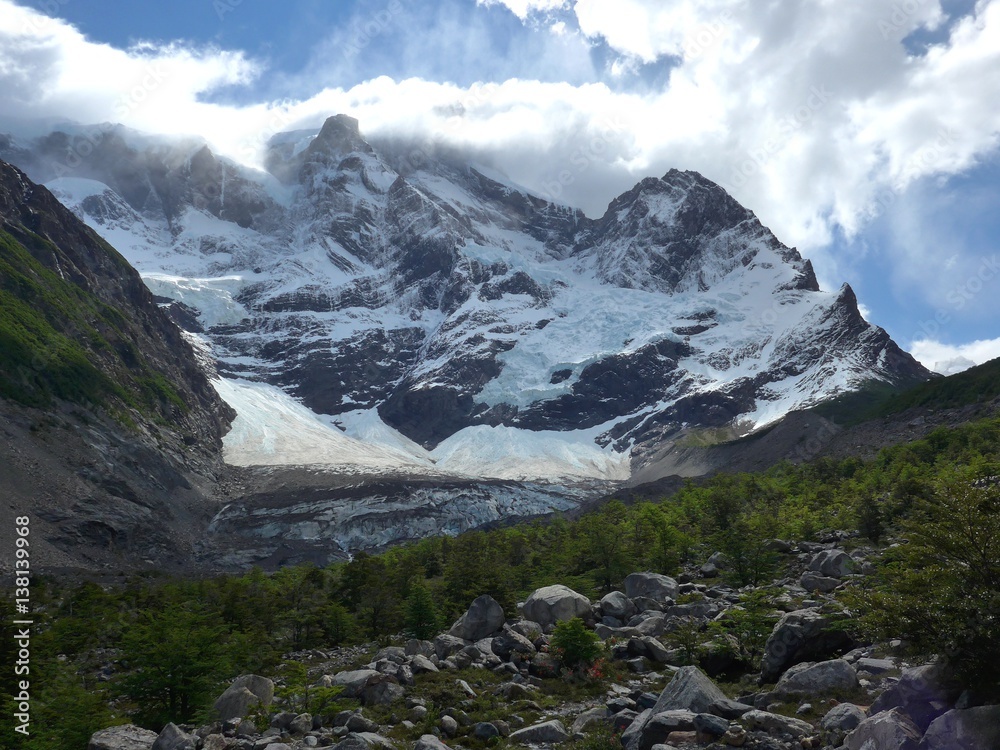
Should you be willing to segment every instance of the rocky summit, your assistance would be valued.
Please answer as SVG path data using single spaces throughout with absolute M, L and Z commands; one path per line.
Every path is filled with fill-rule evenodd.
M 251 539 L 249 558 L 263 559 L 277 550 L 261 539 L 372 547 L 420 535 L 399 519 L 417 513 L 432 527 L 459 530 L 501 519 L 568 509 L 640 474 L 645 482 L 675 471 L 656 467 L 673 445 L 738 438 L 776 423 L 788 414 L 873 385 L 899 386 L 927 379 L 930 373 L 861 315 L 851 288 L 821 291 L 811 266 L 717 185 L 692 171 L 647 178 L 612 201 L 600 219 L 537 197 L 483 164 L 367 141 L 354 119 L 338 114 L 316 131 L 283 132 L 269 139 L 262 171 L 249 169 L 212 153 L 203 143 L 142 135 L 121 127 L 77 128 L 28 141 L 0 138 L 0 156 L 22 166 L 127 258 L 174 321 L 192 335 L 217 368 L 216 390 L 238 413 L 224 444 L 227 463 L 248 468 L 248 488 L 215 524 Z M 328 528 L 333 513 L 342 524 L 363 516 L 366 532 L 338 536 Z M 430 502 L 399 484 L 414 481 L 441 488 Z M 355 488 L 374 482 L 380 487 L 367 495 Z M 344 516 L 346 501 L 358 501 L 356 511 Z

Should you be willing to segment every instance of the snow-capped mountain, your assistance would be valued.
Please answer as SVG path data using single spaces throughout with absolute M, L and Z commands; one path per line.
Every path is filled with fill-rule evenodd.
M 264 174 L 220 158 L 197 142 L 167 142 L 111 127 L 94 134 L 56 134 L 32 143 L 0 142 L 0 156 L 20 163 L 128 258 L 182 326 L 203 339 L 224 378 L 218 390 L 240 413 L 226 444 L 228 460 L 238 464 L 318 464 L 508 479 L 628 479 L 632 462 L 681 430 L 709 426 L 732 436 L 748 433 L 789 413 L 874 382 L 897 384 L 927 378 L 926 370 L 860 315 L 852 290 L 820 291 L 811 267 L 717 185 L 695 173 L 672 170 L 661 178 L 647 178 L 612 202 L 600 220 L 538 198 L 486 167 L 449 158 L 425 159 L 418 167 L 368 143 L 351 117 L 329 118 L 319 132 L 284 133 L 270 139 Z M 67 168 L 79 138 L 88 138 L 88 154 Z

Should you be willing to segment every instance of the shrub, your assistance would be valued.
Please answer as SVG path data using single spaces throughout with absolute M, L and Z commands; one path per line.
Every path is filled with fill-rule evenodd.
M 556 655 L 564 666 L 570 669 L 589 666 L 599 657 L 602 651 L 602 645 L 599 638 L 593 631 L 589 630 L 580 618 L 573 618 L 556 625 L 551 638 L 551 652 Z
M 1000 487 L 993 481 L 977 481 L 967 472 L 944 480 L 930 499 L 916 502 L 912 516 L 900 524 L 905 542 L 889 551 L 881 566 L 881 580 L 874 590 L 855 592 L 853 604 L 861 611 L 861 626 L 875 637 L 900 637 L 909 642 L 914 652 L 924 655 L 938 654 L 944 657 L 946 666 L 965 684 L 991 696 L 1000 696 L 1000 682 L 994 665 L 1000 662 Z

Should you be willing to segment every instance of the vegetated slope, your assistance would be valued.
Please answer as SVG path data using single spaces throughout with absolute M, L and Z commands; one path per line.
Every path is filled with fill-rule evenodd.
M 985 404 L 1000 396 L 1000 359 L 995 359 L 948 377 L 935 379 L 890 396 L 878 407 L 877 416 L 885 416 L 897 414 L 911 408 L 952 409 L 968 405 Z
M 191 344 L 158 307 L 140 277 L 121 256 L 51 195 L 15 168 L 0 161 L 0 411 L 4 416 L 0 430 L 0 482 L 5 494 L 4 517 L 30 512 L 34 561 L 40 565 L 90 565 L 126 557 L 175 561 L 197 533 L 190 520 L 212 510 L 205 485 L 220 467 L 221 440 L 232 416 L 198 365 Z M 13 523 L 5 523 L 5 535 L 12 533 Z
M 981 677 L 930 696 L 887 693 L 871 711 L 872 715 L 909 701 L 922 728 L 950 708 L 966 686 L 975 689 L 963 700 L 988 701 L 1000 696 L 996 671 L 997 623 L 981 605 L 996 605 L 996 589 L 981 582 L 1000 570 L 995 479 L 1000 453 L 1000 419 L 985 419 L 886 450 L 874 461 L 820 459 L 801 466 L 783 465 L 765 473 L 721 476 L 687 485 L 671 500 L 628 507 L 613 503 L 574 522 L 537 523 L 433 539 L 324 568 L 306 566 L 206 580 L 143 580 L 124 590 L 103 591 L 87 585 L 46 603 L 57 626 L 46 633 L 40 666 L 55 673 L 111 671 L 132 702 L 117 700 L 113 708 L 160 728 L 166 720 L 185 721 L 163 692 L 150 698 L 138 661 L 176 658 L 158 639 L 199 644 L 186 664 L 199 680 L 188 684 L 191 715 L 222 692 L 218 680 L 249 672 L 284 675 L 304 686 L 364 662 L 364 649 L 331 653 L 334 648 L 394 636 L 430 637 L 461 614 L 475 598 L 488 593 L 513 620 L 516 604 L 537 588 L 561 583 L 594 600 L 614 589 L 628 593 L 565 608 L 589 619 L 606 643 L 609 662 L 590 675 L 557 680 L 560 648 L 533 632 L 527 642 L 507 634 L 459 654 L 466 644 L 452 638 L 380 652 L 372 672 L 353 675 L 375 689 L 362 698 L 366 716 L 397 725 L 393 739 L 408 742 L 431 730 L 455 700 L 474 717 L 451 733 L 473 733 L 472 724 L 539 710 L 517 700 L 526 696 L 565 718 L 582 712 L 582 695 L 613 699 L 612 712 L 622 712 L 623 694 L 599 682 L 640 679 L 612 661 L 630 659 L 634 671 L 697 663 L 751 704 L 816 724 L 835 703 L 873 704 L 879 692 L 895 685 L 897 668 L 925 663 L 948 644 L 947 663 L 962 679 Z M 841 655 L 861 673 L 831 683 L 813 675 L 802 689 L 766 687 L 795 663 L 824 661 Z M 509 689 L 510 669 L 463 669 L 493 653 L 509 659 L 517 642 L 516 672 L 527 672 L 536 688 Z M 402 698 L 426 697 L 430 721 L 399 726 L 400 711 L 383 705 Z M 655 589 L 629 583 L 625 576 L 642 569 L 679 577 L 680 583 L 660 581 Z M 396 666 L 423 648 L 444 674 L 423 667 L 408 674 Z M 107 683 L 93 681 L 102 725 L 112 724 Z M 752 736 L 763 747 L 800 747 L 771 724 L 774 737 Z M 481 701 L 440 689 L 458 678 L 472 682 Z M 969 518 L 984 522 L 971 547 L 955 542 Z M 44 680 L 45 697 L 79 688 L 79 680 Z M 883 564 L 884 547 L 905 535 L 911 542 L 890 547 L 888 555 L 909 554 L 909 565 Z M 910 633 L 923 637 L 918 652 L 908 653 L 888 641 Z M 918 669 L 905 679 L 927 692 L 929 673 Z M 292 660 L 311 666 L 309 675 L 284 671 Z M 524 607 L 524 618 L 541 620 L 546 608 Z M 549 591 L 550 602 L 581 598 L 564 591 Z M 98 615 L 110 608 L 125 614 L 117 623 Z M 790 614 L 772 639 L 778 609 Z M 481 615 L 464 623 L 479 628 L 489 620 Z M 39 701 L 49 712 L 61 702 Z M 93 652 L 94 642 L 115 647 Z M 891 655 L 893 663 L 867 660 Z M 797 710 L 808 699 L 816 708 Z M 829 668 L 849 670 L 837 660 Z

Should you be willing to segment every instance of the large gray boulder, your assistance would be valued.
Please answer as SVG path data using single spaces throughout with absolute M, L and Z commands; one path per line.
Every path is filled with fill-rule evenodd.
M 917 750 L 921 735 L 920 730 L 905 713 L 898 709 L 894 709 L 873 716 L 863 721 L 846 737 L 844 746 L 849 750 Z
M 678 585 L 676 580 L 664 575 L 647 572 L 637 572 L 625 577 L 625 593 L 627 597 L 633 600 L 640 597 L 662 602 L 667 599 L 676 600 L 678 593 Z
M 820 726 L 823 731 L 823 739 L 830 746 L 837 747 L 842 743 L 847 733 L 855 729 L 866 717 L 865 712 L 859 707 L 850 703 L 841 703 L 829 710 L 821 719 Z
M 951 710 L 936 719 L 930 724 L 919 745 L 920 750 L 977 750 L 1000 748 L 1000 705 L 992 705 L 960 710 Z
M 434 638 L 433 643 L 435 653 L 439 660 L 443 660 L 464 649 L 468 644 L 464 639 L 448 634 L 440 634 Z
M 882 693 L 873 703 L 869 711 L 870 716 L 895 708 L 901 708 L 921 732 L 925 731 L 933 721 L 952 707 L 963 689 L 953 678 L 949 677 L 943 667 L 938 664 L 928 664 L 904 669 L 897 683 Z
M 788 734 L 798 739 L 812 734 L 814 730 L 811 724 L 802 720 L 760 710 L 751 710 L 743 715 L 740 720 L 745 727 L 751 730 L 761 730 L 771 734 Z
M 172 722 L 167 724 L 157 737 L 152 746 L 151 750 L 198 750 L 199 744 L 199 739 L 196 735 L 186 733 Z
M 570 736 L 562 723 L 558 720 L 552 720 L 514 731 L 509 738 L 510 742 L 516 744 L 556 744 L 567 740 Z
M 663 744 L 672 733 L 678 731 L 694 731 L 696 714 L 690 711 L 682 710 L 670 710 L 657 713 L 650 713 L 640 727 L 634 730 L 631 725 L 622 736 L 621 741 L 626 750 L 652 750 L 653 746 Z
M 577 617 L 587 620 L 593 620 L 593 612 L 589 599 L 563 585 L 553 585 L 538 589 L 531 594 L 523 605 L 522 612 L 525 619 L 538 623 L 544 628 L 548 628 L 558 622 L 568 620 Z
M 252 708 L 257 707 L 267 708 L 272 702 L 274 695 L 274 683 L 269 679 L 258 675 L 248 674 L 236 678 L 230 686 L 218 697 L 213 706 L 220 720 L 224 721 L 246 717 Z
M 816 554 L 810 562 L 808 569 L 813 572 L 825 577 L 842 578 L 854 571 L 855 564 L 851 557 L 842 550 L 832 549 L 822 551 Z
M 859 686 L 857 674 L 853 666 L 841 658 L 827 661 L 815 663 L 806 662 L 792 667 L 784 673 L 778 683 L 774 692 L 784 697 L 809 697 L 842 695 L 853 690 Z
M 449 635 L 469 641 L 477 641 L 491 636 L 501 629 L 505 621 L 505 617 L 502 606 L 489 595 L 483 595 L 476 598 L 465 613 L 454 623 L 448 632 Z
M 370 669 L 360 669 L 341 672 L 331 676 L 324 676 L 318 684 L 322 687 L 342 687 L 344 697 L 351 698 L 360 698 L 370 680 L 384 676 L 376 670 Z
M 505 625 L 501 633 L 492 639 L 491 646 L 491 651 L 504 661 L 509 660 L 513 654 L 518 653 L 529 659 L 535 654 L 536 650 L 531 640 Z
M 654 715 L 665 711 L 681 709 L 697 713 L 708 713 L 729 719 L 738 718 L 751 709 L 751 706 L 741 704 L 728 698 L 701 669 L 694 666 L 687 666 L 679 669 L 661 693 L 652 711 Z
M 94 733 L 88 743 L 87 750 L 150 750 L 158 737 L 156 732 L 143 729 L 134 725 L 129 724 L 104 729 Z
M 431 734 L 425 734 L 420 737 L 414 746 L 414 750 L 450 750 L 450 748 L 436 736 Z
M 637 613 L 637 606 L 623 593 L 619 591 L 612 591 L 603 597 L 600 601 L 600 607 L 604 616 L 609 616 L 625 622 Z
M 810 608 L 786 613 L 775 626 L 765 645 L 760 678 L 762 683 L 775 682 L 790 667 L 798 663 L 823 659 L 838 655 L 851 647 L 852 639 L 845 631 L 836 627 L 831 617 L 825 615 L 817 609 Z

